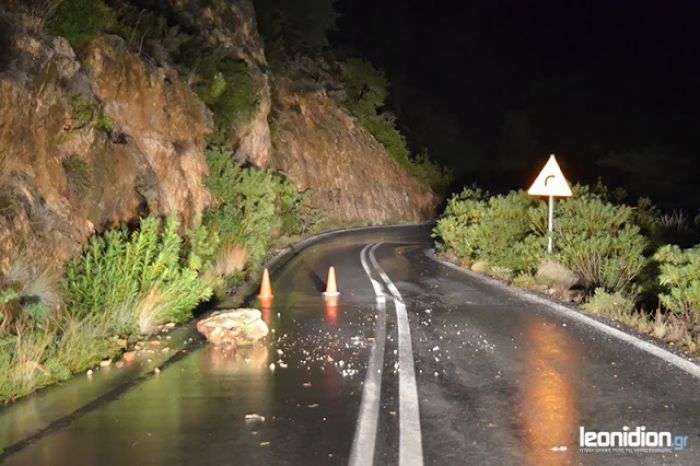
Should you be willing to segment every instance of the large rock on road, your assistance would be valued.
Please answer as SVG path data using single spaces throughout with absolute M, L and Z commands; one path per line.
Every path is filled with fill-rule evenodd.
M 239 309 L 217 312 L 205 319 L 201 320 L 197 323 L 197 330 L 205 336 L 210 343 L 216 346 L 227 347 L 250 346 L 268 335 L 269 330 L 266 324 L 262 319 L 261 312 L 255 309 Z

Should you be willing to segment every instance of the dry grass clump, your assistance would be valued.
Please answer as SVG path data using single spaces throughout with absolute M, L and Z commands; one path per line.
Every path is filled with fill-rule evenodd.
M 602 315 L 617 321 L 642 333 L 647 334 L 671 344 L 684 348 L 692 354 L 697 354 L 700 347 L 700 334 L 696 331 L 697 325 L 690 314 L 682 315 L 677 315 L 671 312 L 663 312 L 658 308 L 653 317 L 649 313 L 635 307 L 635 301 L 619 292 L 609 293 L 601 289 L 597 289 L 594 295 L 582 307 L 585 311 Z
M 214 265 L 209 273 L 211 273 L 214 277 L 231 276 L 243 270 L 249 259 L 250 255 L 246 247 L 234 243 L 222 248 L 216 258 Z
M 46 384 L 50 383 L 51 375 L 40 363 L 46 359 L 46 354 L 50 351 L 56 335 L 53 330 L 46 330 L 42 332 L 24 332 L 20 331 L 18 335 L 10 339 L 4 339 L 0 353 L 0 399 L 9 400 L 23 396 Z
M 67 377 L 72 373 L 84 370 L 95 365 L 105 358 L 115 354 L 119 351 L 119 345 L 109 320 L 105 315 L 91 317 L 84 319 L 68 318 L 63 321 L 60 330 L 60 336 L 57 340 L 54 351 L 47 360 L 46 368 L 52 370 L 52 374 L 60 380 Z
M 59 284 L 60 276 L 53 268 L 30 264 L 28 257 L 24 256 L 20 258 L 12 260 L 9 269 L 5 275 L 0 278 L 0 313 L 2 320 L 0 327 L 0 335 L 5 335 L 16 332 L 16 327 L 26 325 L 30 320 L 32 325 L 43 328 L 50 316 L 60 314 L 63 304 Z
M 23 296 L 27 297 L 41 303 L 49 308 L 54 309 L 63 305 L 63 300 L 60 293 L 60 274 L 54 269 L 50 267 L 44 267 L 42 264 L 32 263 L 25 257 L 13 262 L 6 276 L 6 280 L 11 283 L 18 283 L 20 286 L 19 293 Z
M 217 297 L 222 297 L 225 293 L 230 278 L 234 277 L 243 272 L 250 259 L 250 254 L 246 246 L 232 242 L 225 246 L 221 247 L 215 258 L 212 267 L 205 271 L 202 278 L 209 283 Z
M 133 308 L 135 314 L 134 319 L 138 326 L 138 330 L 141 335 L 148 335 L 152 333 L 158 324 L 162 323 L 163 317 L 168 305 L 167 298 L 159 288 L 154 288 L 137 300 Z

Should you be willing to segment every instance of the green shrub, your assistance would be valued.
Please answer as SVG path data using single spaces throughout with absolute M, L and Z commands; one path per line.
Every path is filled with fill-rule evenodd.
M 190 316 L 190 311 L 211 296 L 211 289 L 199 279 L 196 271 L 181 265 L 182 241 L 177 233 L 179 223 L 175 217 L 169 217 L 164 227 L 159 219 L 151 217 L 140 220 L 140 230 L 130 233 L 126 231 L 109 231 L 102 236 L 94 236 L 84 256 L 69 262 L 62 284 L 68 312 L 79 318 L 98 313 L 117 314 L 121 308 L 133 306 L 139 298 L 153 290 L 158 290 L 172 299 L 161 309 L 158 321 L 181 321 Z
M 661 235 L 660 226 L 660 222 L 661 212 L 653 203 L 650 198 L 640 198 L 637 203 L 634 214 L 635 222 L 640 228 L 641 232 L 655 243 L 659 240 Z
M 217 127 L 217 133 L 214 142 L 223 142 L 228 138 L 232 129 L 240 127 L 248 123 L 256 112 L 259 102 L 256 90 L 256 85 L 248 70 L 247 65 L 243 62 L 236 62 L 225 60 L 218 65 L 218 72 L 214 76 L 210 84 L 209 99 L 209 104 L 214 116 Z
M 607 292 L 601 288 L 597 288 L 593 296 L 585 303 L 580 307 L 589 312 L 601 314 L 614 318 L 620 316 L 632 314 L 635 310 L 635 302 L 619 291 L 612 293 Z
M 462 192 L 453 196 L 448 202 L 445 210 L 438 220 L 431 236 L 438 239 L 436 246 L 441 253 L 448 254 L 465 263 L 470 263 L 477 259 L 478 238 L 475 237 L 473 225 L 479 224 L 486 208 L 486 200 L 488 193 L 476 187 L 465 187 Z
M 121 0 L 111 0 L 110 5 L 113 9 L 116 20 L 111 27 L 110 31 L 122 37 L 130 49 L 139 53 L 145 53 L 153 58 L 161 64 L 166 61 L 176 59 L 182 47 L 187 43 L 196 40 L 193 36 L 183 31 L 179 24 L 170 24 L 169 19 L 173 16 L 168 14 L 170 10 L 162 3 L 149 2 L 145 5 L 153 8 L 142 8 L 143 4 L 137 5 Z
M 203 223 L 218 234 L 222 245 L 239 244 L 245 246 L 250 256 L 250 264 L 254 270 L 260 265 L 274 239 L 284 234 L 299 234 L 313 222 L 308 212 L 304 195 L 297 192 L 296 188 L 285 180 L 268 171 L 241 167 L 234 162 L 231 151 L 220 148 L 210 148 L 206 153 L 211 175 L 205 181 L 207 187 L 215 197 L 218 203 L 218 209 L 206 212 Z
M 245 245 L 251 255 L 251 261 L 254 267 L 261 262 L 266 253 L 275 224 L 275 193 L 272 187 L 273 181 L 272 176 L 267 172 L 243 168 L 233 162 L 231 151 L 220 149 L 212 149 L 207 151 L 207 158 L 210 169 L 210 175 L 206 181 L 206 186 L 215 197 L 219 205 L 217 210 L 210 210 L 205 215 L 204 222 L 218 233 L 223 243 L 234 242 Z
M 547 209 L 545 203 L 529 197 L 522 191 L 490 197 L 478 189 L 466 188 L 461 194 L 452 198 L 437 223 L 432 236 L 439 238 L 438 249 L 466 263 L 483 260 L 494 266 L 506 267 L 516 274 L 520 272 L 533 273 L 546 255 L 547 231 Z M 589 289 L 601 287 L 609 291 L 632 290 L 632 283 L 647 263 L 643 253 L 647 244 L 633 220 L 634 209 L 627 206 L 616 206 L 606 202 L 588 188 L 576 186 L 574 198 L 557 202 L 555 220 L 555 259 L 581 276 Z
M 691 320 L 697 322 L 700 318 L 700 245 L 684 250 L 675 245 L 666 245 L 658 250 L 653 258 L 660 264 L 659 283 L 666 289 L 659 296 L 662 305 L 674 314 L 689 316 Z
M 401 165 L 409 170 L 412 168 L 411 163 L 410 153 L 408 149 L 406 139 L 396 126 L 396 117 L 391 111 L 382 111 L 381 113 L 367 115 L 357 114 L 361 124 L 372 134 Z
M 187 231 L 186 236 L 187 266 L 191 269 L 199 272 L 211 268 L 221 243 L 218 232 L 207 227 L 201 223 L 201 217 L 195 220 L 195 227 Z
M 462 193 L 453 197 L 449 202 L 444 214 L 439 219 L 433 235 L 441 240 L 437 247 L 443 252 L 450 254 L 467 263 L 484 259 L 494 266 L 507 268 L 515 272 L 531 272 L 535 270 L 544 252 L 544 241 L 533 233 L 531 211 L 537 203 L 522 192 L 512 192 L 504 196 L 490 196 L 477 188 L 465 188 Z
M 114 124 L 114 120 L 110 117 L 105 115 L 102 115 L 96 122 L 97 127 L 103 130 L 108 133 L 111 133 L 114 128 L 115 122 Z
M 65 37 L 74 49 L 79 49 L 88 42 L 96 37 L 111 24 L 114 19 L 112 10 L 101 0 L 66 0 L 61 2 L 55 10 L 47 25 L 49 34 Z
M 490 198 L 479 222 L 473 225 L 477 257 L 486 259 L 493 265 L 504 267 L 517 271 L 532 271 L 540 261 L 544 250 L 544 243 L 532 234 L 532 221 L 530 217 L 530 212 L 536 205 L 536 201 L 528 197 L 524 192 L 520 191 L 501 196 L 494 196 Z
M 388 95 L 388 82 L 383 72 L 376 69 L 369 62 L 356 58 L 351 58 L 341 64 L 341 76 L 347 95 L 345 104 L 350 112 L 354 114 L 365 128 L 380 142 L 385 146 L 387 150 L 402 166 L 406 167 L 410 165 L 409 151 L 404 137 L 396 127 L 396 117 L 390 112 L 382 110 Z
M 585 187 L 574 187 L 574 197 L 557 203 L 555 217 L 555 252 L 561 263 L 580 275 L 589 288 L 601 287 L 608 291 L 631 290 L 632 283 L 639 275 L 647 263 L 644 253 L 648 243 L 646 239 L 640 232 L 640 228 L 634 224 L 634 208 L 624 205 L 614 205 L 605 201 Z M 535 224 L 537 233 L 544 237 L 546 233 L 546 209 L 543 202 L 537 211 Z

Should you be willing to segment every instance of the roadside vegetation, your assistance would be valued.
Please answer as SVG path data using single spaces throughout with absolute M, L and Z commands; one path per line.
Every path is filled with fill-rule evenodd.
M 669 243 L 686 243 L 697 236 L 697 229 L 680 213 L 664 214 L 647 199 L 641 199 L 634 205 L 624 204 L 625 192 L 611 192 L 600 184 L 594 186 L 575 186 L 573 198 L 558 201 L 556 206 L 555 253 L 547 255 L 547 208 L 545 202 L 529 197 L 523 190 L 501 195 L 492 195 L 476 187 L 468 187 L 450 199 L 433 232 L 439 252 L 462 265 L 523 287 L 531 288 L 582 305 L 583 310 L 611 318 L 700 356 L 700 245 L 686 249 Z
M 102 360 L 117 357 L 137 340 L 148 337 L 164 324 L 186 322 L 200 304 L 225 296 L 226 291 L 258 273 L 265 258 L 270 252 L 314 231 L 318 223 L 318 215 L 308 205 L 306 197 L 284 178 L 271 172 L 236 165 L 231 150 L 215 147 L 206 151 L 211 174 L 205 183 L 217 200 L 218 206 L 205 212 L 190 229 L 185 229 L 174 215 L 164 219 L 153 217 L 142 218 L 137 227 L 111 230 L 92 238 L 83 255 L 68 263 L 62 273 L 17 259 L 7 274 L 0 276 L 0 401 L 7 402 L 30 393 L 41 387 L 67 379 L 74 373 L 93 367 Z
M 232 151 L 221 148 L 213 148 L 206 151 L 211 174 L 206 181 L 207 187 L 217 200 L 218 208 L 205 212 L 200 230 L 202 237 L 208 236 L 208 240 L 198 241 L 203 245 L 218 244 L 217 251 L 213 254 L 208 251 L 199 254 L 203 262 L 214 267 L 213 271 L 230 270 L 234 273 L 217 273 L 217 280 L 232 278 L 245 278 L 245 275 L 236 275 L 234 268 L 227 268 L 225 264 L 230 261 L 237 262 L 233 257 L 245 256 L 244 264 L 249 271 L 257 271 L 271 249 L 289 244 L 314 231 L 320 220 L 315 210 L 309 207 L 307 196 L 297 191 L 296 187 L 282 177 L 267 170 L 241 167 L 234 162 Z

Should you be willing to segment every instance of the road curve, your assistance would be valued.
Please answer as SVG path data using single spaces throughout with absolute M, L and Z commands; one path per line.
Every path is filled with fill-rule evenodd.
M 444 465 L 461 464 L 700 464 L 700 380 L 687 370 L 552 307 L 512 293 L 495 284 L 461 273 L 432 259 L 424 253 L 431 246 L 427 227 L 403 227 L 331 236 L 301 252 L 272 276 L 275 301 L 263 317 L 274 331 L 267 345 L 230 355 L 204 345 L 164 368 L 161 373 L 68 419 L 1 457 L 5 464 L 58 465 L 99 465 L 354 464 Z M 688 438 L 685 449 L 655 452 L 591 452 L 579 450 L 579 431 L 618 431 L 640 427 Z M 327 306 L 322 297 L 326 272 L 331 264 L 336 268 L 341 295 L 338 307 Z M 21 421 L 10 408 L 0 413 L 4 431 Z M 246 422 L 247 414 L 264 415 L 265 421 Z

